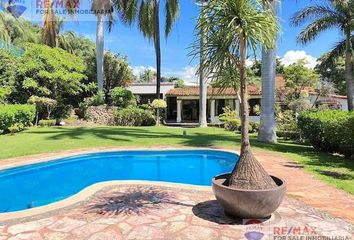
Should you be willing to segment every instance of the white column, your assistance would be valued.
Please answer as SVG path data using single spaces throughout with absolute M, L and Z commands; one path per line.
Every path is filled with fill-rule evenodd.
M 215 100 L 210 100 L 210 117 L 212 124 L 215 120 Z
M 177 123 L 180 123 L 182 120 L 182 100 L 177 100 Z

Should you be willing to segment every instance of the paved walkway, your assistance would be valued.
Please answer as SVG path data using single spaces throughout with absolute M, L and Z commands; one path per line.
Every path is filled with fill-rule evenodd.
M 251 235 L 257 234 L 264 235 L 263 239 L 278 239 L 285 236 L 298 238 L 302 237 L 315 237 L 322 236 L 348 240 L 353 239 L 353 229 L 352 225 L 308 206 L 299 201 L 287 197 L 274 215 L 269 219 L 258 225 L 244 225 L 245 220 L 233 219 L 225 216 L 221 207 L 214 199 L 213 193 L 208 190 L 193 190 L 170 185 L 163 186 L 151 185 L 134 185 L 130 184 L 108 187 L 98 192 L 88 200 L 63 209 L 37 216 L 30 219 L 18 220 L 0 225 L 0 239 L 39 240 L 45 239 L 52 240 L 56 239 L 77 240 L 85 239 L 94 240 L 146 239 L 169 239 L 178 240 L 199 239 L 203 240 L 212 239 L 245 239 Z

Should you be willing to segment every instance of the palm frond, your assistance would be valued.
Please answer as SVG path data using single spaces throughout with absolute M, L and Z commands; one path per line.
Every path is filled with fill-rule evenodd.
M 300 26 L 306 22 L 309 21 L 320 18 L 331 16 L 337 16 L 338 14 L 333 7 L 334 6 L 326 5 L 316 5 L 314 6 L 310 6 L 303 9 L 295 13 L 291 19 L 291 24 L 296 27 Z
M 147 38 L 152 39 L 154 35 L 154 8 L 152 0 L 142 0 L 139 9 L 138 25 L 140 30 L 143 34 L 143 36 Z
M 334 48 L 327 54 L 322 57 L 321 56 L 319 67 L 325 69 L 323 68 L 328 68 L 334 64 L 338 58 L 345 55 L 346 47 L 346 40 L 344 39 L 336 44 Z M 351 40 L 353 47 L 354 45 L 354 35 L 352 35 Z
M 119 15 L 122 22 L 129 25 L 133 23 L 136 18 L 137 12 L 137 8 L 138 0 L 112 0 L 113 2 L 113 4 Z
M 276 18 L 270 10 L 265 9 L 260 1 L 254 0 L 242 0 L 238 1 L 230 0 L 213 0 L 205 9 L 206 17 L 200 15 L 197 22 L 196 29 L 196 39 L 192 45 L 192 50 L 188 56 L 195 58 L 202 54 L 205 56 L 205 60 L 200 65 L 198 71 L 202 70 L 216 81 L 228 78 L 237 79 L 237 68 L 240 63 L 238 57 L 240 52 L 239 39 L 240 32 L 244 34 L 247 41 L 248 50 L 256 51 L 262 45 L 267 49 L 274 47 L 275 41 L 275 37 L 279 29 Z M 200 46 L 200 37 L 206 37 L 206 44 L 201 50 Z
M 167 38 L 172 29 L 173 24 L 174 24 L 177 19 L 179 15 L 179 0 L 165 0 L 165 11 L 166 15 L 165 32 L 165 37 Z
M 317 38 L 319 34 L 334 27 L 338 26 L 338 20 L 337 16 L 325 16 L 315 21 L 309 25 L 303 30 L 300 33 L 297 38 L 297 41 L 304 45 L 313 40 Z

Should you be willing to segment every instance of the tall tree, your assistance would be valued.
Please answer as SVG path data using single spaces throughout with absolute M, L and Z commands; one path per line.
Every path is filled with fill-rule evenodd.
M 262 50 L 262 64 L 261 68 L 262 88 L 261 109 L 260 118 L 260 127 L 258 136 L 258 140 L 262 142 L 275 143 L 277 140 L 276 132 L 275 109 L 275 89 L 276 67 L 276 47 L 266 50 L 264 47 Z M 265 6 L 271 8 L 272 12 L 276 15 L 277 11 L 277 0 L 267 0 L 269 4 Z M 276 35 L 275 38 L 276 41 Z
M 255 0 L 213 0 L 206 8 L 207 22 L 203 17 L 199 17 L 197 25 L 198 34 L 202 34 L 204 29 L 207 29 L 206 40 L 209 43 L 205 46 L 204 53 L 206 57 L 203 68 L 205 72 L 216 79 L 222 80 L 231 74 L 233 80 L 239 79 L 238 85 L 240 86 L 241 94 L 241 150 L 240 157 L 234 168 L 227 184 L 231 187 L 246 189 L 264 189 L 271 188 L 276 186 L 274 182 L 255 158 L 251 150 L 248 131 L 249 115 L 246 62 L 247 54 L 247 50 L 250 49 L 254 52 L 258 49 L 259 45 L 263 45 L 266 49 L 270 49 L 274 48 L 275 42 L 275 37 L 278 31 L 278 25 L 273 13 L 268 9 L 262 7 L 261 1 Z M 199 44 L 194 43 L 193 47 L 194 51 L 194 55 L 200 54 Z
M 156 59 L 156 68 L 157 72 L 156 87 L 156 96 L 159 100 L 160 96 L 161 72 L 161 58 L 160 35 L 160 7 L 162 3 L 162 0 L 130 0 L 126 2 L 128 2 L 132 5 L 139 6 L 139 7 L 134 8 L 138 10 L 138 19 L 137 17 L 138 26 L 144 37 L 148 38 L 149 40 L 153 40 L 155 49 Z M 168 37 L 172 29 L 172 27 L 179 15 L 179 0 L 164 0 L 165 10 L 165 38 Z
M 207 82 L 207 78 L 204 72 L 203 67 L 203 63 L 205 59 L 204 53 L 203 48 L 204 50 L 204 45 L 206 44 L 205 39 L 203 32 L 205 31 L 205 29 L 201 31 L 200 38 L 200 49 L 201 47 L 200 54 L 199 75 L 199 127 L 207 127 L 207 87 L 208 89 Z M 207 4 L 208 4 L 208 0 L 196 0 L 197 4 L 201 5 L 201 17 L 202 17 L 206 18 L 204 9 Z
M 353 68 L 353 45 L 351 40 L 352 36 L 351 34 L 354 29 L 354 0 L 335 0 L 337 1 L 327 0 L 320 4 L 307 7 L 299 11 L 293 16 L 292 20 L 293 26 L 301 26 L 310 20 L 311 22 L 299 35 L 297 39 L 299 43 L 306 44 L 315 39 L 324 31 L 336 27 L 342 32 L 345 37 L 345 73 L 348 107 L 349 111 L 354 110 L 354 91 Z
M 94 12 L 97 18 L 96 39 L 96 51 L 97 73 L 97 79 L 98 89 L 99 91 L 103 91 L 103 72 L 104 50 L 104 18 L 107 17 L 108 19 L 108 30 L 111 31 L 111 29 L 113 22 L 113 2 L 110 0 L 93 0 L 92 3 L 91 8 Z
M 343 40 L 337 44 L 331 51 L 327 53 L 322 55 L 318 60 L 319 64 L 314 68 L 320 75 L 323 80 L 331 82 L 335 84 L 336 89 L 338 89 L 338 93 L 344 95 L 346 94 L 346 82 L 344 77 L 345 75 L 345 56 L 346 42 L 347 41 Z M 354 47 L 354 35 L 352 35 L 351 40 Z M 352 73 L 354 76 L 354 67 Z

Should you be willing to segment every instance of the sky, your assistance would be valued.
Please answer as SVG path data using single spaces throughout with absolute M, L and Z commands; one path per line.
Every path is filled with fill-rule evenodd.
M 195 5 L 193 0 L 180 0 L 180 16 L 173 29 L 168 39 L 164 39 L 163 32 L 163 25 L 161 28 L 162 72 L 164 76 L 175 76 L 180 77 L 188 81 L 194 81 L 196 78 L 195 73 L 195 67 L 198 63 L 197 59 L 193 61 L 188 56 L 191 44 L 194 40 L 194 27 L 200 8 Z M 295 12 L 308 5 L 316 3 L 316 0 L 283 0 L 279 11 L 280 15 L 281 31 L 279 38 L 277 50 L 277 54 L 282 60 L 285 65 L 290 64 L 299 59 L 305 58 L 309 61 L 308 67 L 314 67 L 316 63 L 316 59 L 322 54 L 330 50 L 342 37 L 337 30 L 325 32 L 315 41 L 305 46 L 297 44 L 296 37 L 301 29 L 290 26 L 289 20 Z M 145 39 L 137 29 L 136 25 L 130 26 L 124 26 L 120 21 L 116 21 L 111 32 L 105 31 L 105 49 L 128 57 L 129 62 L 136 74 L 148 68 L 155 69 L 155 55 L 153 42 Z M 75 21 L 69 20 L 64 23 L 64 30 L 72 30 L 80 35 L 95 41 L 96 27 L 95 16 L 78 16 Z M 161 22 L 163 22 L 163 12 L 161 15 Z M 27 17 L 34 19 L 32 15 Z M 163 4 L 164 0 L 160 2 Z

